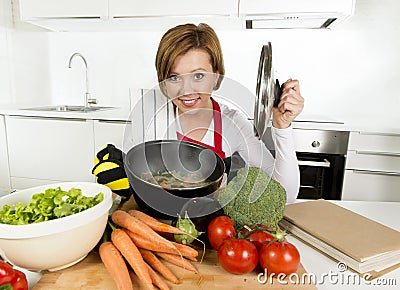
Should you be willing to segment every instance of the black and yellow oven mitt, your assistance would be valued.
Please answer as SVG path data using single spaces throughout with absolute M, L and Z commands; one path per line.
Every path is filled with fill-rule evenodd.
M 122 201 L 128 200 L 132 194 L 132 190 L 124 168 L 123 160 L 122 151 L 111 144 L 107 144 L 107 145 L 99 151 L 96 155 L 95 160 L 95 164 L 92 170 L 92 174 L 94 174 L 96 178 L 96 182 L 107 186 L 117 195 L 121 196 Z

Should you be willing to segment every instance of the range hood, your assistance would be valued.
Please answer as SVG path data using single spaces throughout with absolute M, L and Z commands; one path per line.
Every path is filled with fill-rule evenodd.
M 308 29 L 319 29 L 332 27 L 347 19 L 352 16 L 354 12 L 355 0 L 239 0 L 239 15 L 245 22 L 246 29 L 291 29 L 295 28 Z

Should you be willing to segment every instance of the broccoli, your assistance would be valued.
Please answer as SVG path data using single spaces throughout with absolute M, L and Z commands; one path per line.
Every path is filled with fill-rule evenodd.
M 237 228 L 241 228 L 246 225 L 264 224 L 275 230 L 279 221 L 283 218 L 286 201 L 286 191 L 280 183 L 274 180 L 266 173 L 261 169 L 257 167 L 246 167 L 238 170 L 237 175 L 229 182 L 225 188 L 221 189 L 218 193 L 218 200 L 222 206 L 224 213 L 234 221 Z

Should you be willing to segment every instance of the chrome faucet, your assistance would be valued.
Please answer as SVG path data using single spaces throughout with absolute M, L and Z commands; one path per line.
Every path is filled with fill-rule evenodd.
M 85 103 L 85 107 L 89 107 L 92 104 L 97 104 L 97 100 L 90 97 L 89 87 L 88 72 L 88 66 L 86 60 L 81 53 L 75 53 L 70 57 L 69 62 L 69 68 L 71 68 L 72 62 L 72 61 L 74 58 L 75 57 L 80 57 L 83 61 L 85 65 L 86 80 L 86 90 L 84 96 Z

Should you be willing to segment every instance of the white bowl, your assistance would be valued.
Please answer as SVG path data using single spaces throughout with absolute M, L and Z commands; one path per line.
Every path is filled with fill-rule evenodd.
M 112 191 L 106 186 L 99 184 L 87 182 L 66 182 L 64 183 L 57 183 L 40 186 L 18 191 L 0 198 L 0 209 L 6 204 L 13 205 L 21 201 L 24 205 L 30 201 L 33 194 L 40 193 L 49 188 L 61 187 L 62 190 L 67 191 L 72 188 L 81 189 L 84 196 L 94 196 L 100 192 L 104 193 L 104 200 L 93 207 L 75 214 L 57 219 L 33 224 L 23 225 L 16 225 L 0 224 L 0 255 L 13 264 L 19 267 L 34 271 L 38 271 L 45 270 L 54 271 L 68 267 L 80 261 L 94 248 L 101 238 L 107 224 L 108 214 L 112 204 Z

